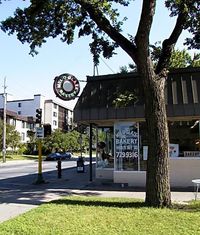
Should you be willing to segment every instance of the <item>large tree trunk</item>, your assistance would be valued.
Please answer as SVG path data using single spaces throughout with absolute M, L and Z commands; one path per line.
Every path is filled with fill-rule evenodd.
M 152 66 L 147 63 L 146 66 L 139 70 L 139 72 L 142 76 L 144 88 L 145 104 L 145 115 L 147 126 L 148 140 L 149 144 L 148 149 L 147 172 L 146 181 L 146 198 L 145 200 L 146 204 L 150 206 L 161 207 L 165 206 L 169 207 L 171 204 L 171 198 L 169 178 L 169 155 L 168 150 L 169 140 L 165 101 L 164 92 L 165 83 L 166 79 L 166 75 L 156 75 Z

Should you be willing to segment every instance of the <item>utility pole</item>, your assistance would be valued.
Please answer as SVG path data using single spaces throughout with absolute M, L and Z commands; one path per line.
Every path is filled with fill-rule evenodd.
M 3 100 L 3 146 L 2 151 L 3 161 L 5 164 L 6 160 L 6 108 L 7 100 L 6 87 L 7 89 L 6 84 L 6 76 L 4 79 L 4 84 L 3 89 L 4 87 Z

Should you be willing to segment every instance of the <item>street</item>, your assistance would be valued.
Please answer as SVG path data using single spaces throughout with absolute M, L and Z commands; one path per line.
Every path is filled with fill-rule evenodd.
M 33 174 L 37 174 L 38 172 L 38 162 L 33 160 L 24 160 L 22 161 L 15 161 L 7 163 L 0 163 L 0 180 L 3 179 L 13 178 L 15 177 Z M 56 165 L 57 167 L 57 161 L 44 161 L 42 162 L 42 166 L 43 172 L 46 172 L 53 171 L 57 170 Z M 64 169 L 74 167 L 76 166 L 76 160 L 65 160 L 67 161 L 62 161 L 62 169 Z M 1 182 L 0 184 L 1 186 Z

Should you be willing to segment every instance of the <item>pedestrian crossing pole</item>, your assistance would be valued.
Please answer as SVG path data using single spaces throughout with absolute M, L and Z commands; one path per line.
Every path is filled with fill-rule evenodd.
M 42 175 L 42 140 L 41 140 L 44 136 L 44 128 L 42 126 L 42 109 L 36 109 L 36 123 L 40 124 L 39 125 L 38 129 L 37 127 L 36 130 L 36 135 L 38 138 L 38 174 L 36 182 L 36 184 L 40 184 L 45 183 L 45 182 Z

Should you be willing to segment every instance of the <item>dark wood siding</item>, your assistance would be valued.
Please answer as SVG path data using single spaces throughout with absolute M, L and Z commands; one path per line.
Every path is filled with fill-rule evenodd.
M 118 74 L 101 76 L 89 77 L 87 79 L 87 83 L 74 109 L 74 117 L 75 121 L 86 121 L 91 122 L 97 120 L 121 119 L 134 118 L 144 118 L 144 103 L 141 79 L 136 73 L 130 73 L 126 74 Z M 200 117 L 200 68 L 187 68 L 183 69 L 177 69 L 170 72 L 166 84 L 166 88 L 165 92 L 166 96 L 167 113 L 168 117 L 184 117 L 189 116 L 196 117 Z M 114 100 L 121 94 L 123 94 L 128 91 L 135 94 L 136 98 L 135 102 L 131 102 L 125 107 L 115 107 Z

